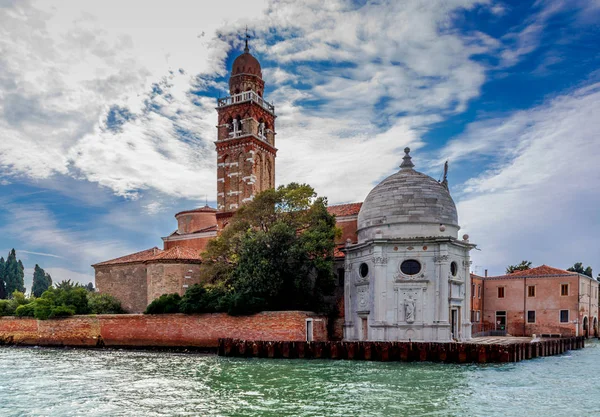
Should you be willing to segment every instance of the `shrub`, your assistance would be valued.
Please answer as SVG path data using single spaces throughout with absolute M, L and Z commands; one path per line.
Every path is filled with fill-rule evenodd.
M 87 299 L 88 297 L 88 305 L 92 314 L 120 314 L 124 313 L 124 311 L 119 300 L 112 296 L 108 294 L 103 294 L 92 292 L 88 292 Z
M 35 301 L 33 302 L 28 303 L 30 304 L 20 305 L 15 311 L 15 315 L 18 317 L 34 317 L 35 309 Z
M 13 316 L 15 313 L 15 305 L 12 300 L 0 300 L 0 316 Z
M 164 294 L 150 303 L 145 310 L 144 314 L 168 314 L 179 313 L 179 305 L 181 301 L 181 296 L 176 293 L 171 294 Z
M 53 318 L 68 317 L 73 316 L 76 312 L 76 311 L 75 307 L 71 306 L 60 305 L 52 308 L 49 318 Z
M 34 307 L 34 317 L 40 320 L 45 320 L 49 318 L 52 312 L 54 305 L 51 301 L 43 297 L 42 294 L 42 298 L 36 299 Z M 45 295 L 48 291 L 44 293 Z

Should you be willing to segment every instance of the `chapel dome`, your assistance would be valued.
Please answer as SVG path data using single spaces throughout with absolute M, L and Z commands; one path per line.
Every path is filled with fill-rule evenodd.
M 237 57 L 234 61 L 232 65 L 231 77 L 241 74 L 250 74 L 255 75 L 262 79 L 262 74 L 261 67 L 259 62 L 254 56 L 250 54 L 247 48 L 246 48 L 244 53 Z
M 399 171 L 386 178 L 371 191 L 363 203 L 358 216 L 358 227 L 359 241 L 374 237 L 377 233 L 390 238 L 447 235 L 456 235 L 459 229 L 457 211 L 453 200 L 449 192 L 445 181 L 441 183 L 425 174 L 415 171 L 409 155 L 410 149 L 406 147 L 404 160 Z

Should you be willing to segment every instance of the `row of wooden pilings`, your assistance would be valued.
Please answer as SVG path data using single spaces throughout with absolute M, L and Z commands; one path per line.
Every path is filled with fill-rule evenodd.
M 301 359 L 335 359 L 409 362 L 414 361 L 423 361 L 453 363 L 505 363 L 561 354 L 567 351 L 584 348 L 584 337 L 575 337 L 537 340 L 529 343 L 486 344 L 472 343 L 394 342 L 317 342 L 257 341 L 230 339 L 219 339 L 218 352 L 219 356 Z

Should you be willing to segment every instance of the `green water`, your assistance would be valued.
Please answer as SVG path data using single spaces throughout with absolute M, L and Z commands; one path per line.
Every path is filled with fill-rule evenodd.
M 586 349 L 558 356 L 505 365 L 449 365 L 426 363 L 387 363 L 309 360 L 230 359 L 204 355 L 130 351 L 21 348 L 0 347 L 0 416 L 299 416 L 543 416 L 600 416 L 600 343 L 590 343 Z

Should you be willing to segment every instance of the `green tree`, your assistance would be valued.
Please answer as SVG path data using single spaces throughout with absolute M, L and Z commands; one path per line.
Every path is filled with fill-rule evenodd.
M 171 294 L 163 294 L 158 298 L 154 300 L 149 304 L 143 314 L 172 314 L 180 312 L 179 308 L 179 304 L 181 300 L 181 296 L 176 293 Z
M 204 261 L 201 267 L 201 273 L 208 283 L 220 286 L 222 299 L 217 303 L 223 307 L 228 304 L 227 311 L 231 314 L 249 314 L 264 310 L 305 309 L 320 311 L 325 309 L 324 296 L 330 294 L 334 287 L 333 270 L 335 239 L 339 232 L 335 225 L 335 217 L 327 212 L 327 199 L 317 197 L 312 187 L 305 184 L 291 184 L 262 192 L 255 199 L 238 210 L 227 227 L 217 238 L 210 241 L 203 256 Z
M 22 262 L 16 258 L 16 253 L 14 247 L 9 253 L 8 257 L 4 265 L 4 274 L 5 290 L 6 294 L 11 295 L 14 291 L 25 292 L 24 279 L 24 268 Z
M 5 261 L 3 257 L 0 257 L 0 300 L 2 299 L 6 299 L 7 297 L 4 274 L 5 265 Z
M 94 287 L 93 282 L 92 284 L 91 282 L 84 286 L 84 287 L 88 292 L 92 292 L 92 293 L 96 291 Z
M 88 292 L 87 297 L 89 306 L 91 313 L 96 314 L 120 314 L 124 313 L 124 311 L 119 300 L 112 296 L 108 294 L 104 294 L 93 292 Z
M 583 263 L 581 262 L 577 262 L 571 267 L 567 268 L 567 271 L 574 272 L 575 272 L 591 277 L 589 278 L 593 278 L 593 275 L 592 268 L 589 266 L 584 269 L 583 267 Z
M 506 274 L 510 274 L 517 271 L 522 271 L 531 269 L 532 262 L 524 260 L 519 264 L 517 265 L 509 265 L 506 269 Z
M 52 280 L 51 276 L 47 273 L 40 267 L 36 264 L 34 269 L 32 289 L 32 295 L 35 297 L 39 297 L 48 289 L 52 286 Z

